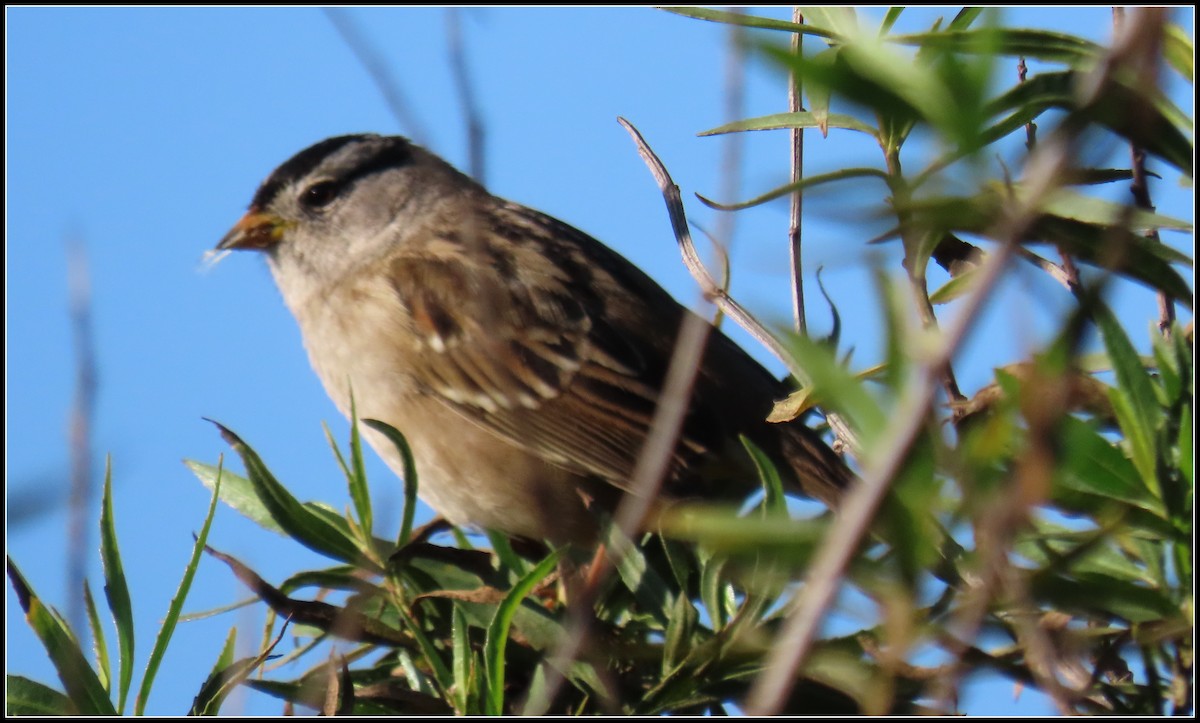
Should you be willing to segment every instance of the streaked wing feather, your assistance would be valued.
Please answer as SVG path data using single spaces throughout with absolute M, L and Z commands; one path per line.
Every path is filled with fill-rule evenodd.
M 469 239 L 445 238 L 423 249 L 411 249 L 394 260 L 394 288 L 409 311 L 416 338 L 423 339 L 409 359 L 408 370 L 421 386 L 467 420 L 556 465 L 621 486 L 628 480 L 651 426 L 662 372 L 641 356 L 645 342 L 610 324 L 600 296 L 571 282 L 592 269 L 582 267 L 556 277 L 564 266 L 593 264 L 570 234 L 582 234 L 535 212 L 509 206 L 508 226 L 494 231 L 515 241 L 512 258 L 490 258 Z M 676 469 L 707 448 L 686 430 L 675 456 Z M 536 258 L 552 254 L 558 265 L 538 268 Z M 618 267 L 605 257 L 601 263 Z

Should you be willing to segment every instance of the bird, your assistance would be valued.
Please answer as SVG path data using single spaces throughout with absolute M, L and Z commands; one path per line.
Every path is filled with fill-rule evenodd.
M 284 302 L 297 321 L 311 365 L 337 409 L 350 418 L 352 398 L 359 419 L 378 419 L 404 434 L 415 462 L 419 496 L 450 523 L 495 531 L 517 539 L 584 544 L 595 542 L 601 512 L 610 513 L 630 487 L 630 477 L 651 427 L 677 334 L 689 311 L 635 265 L 599 241 L 563 221 L 493 194 L 438 156 L 403 137 L 363 133 L 327 138 L 297 153 L 273 171 L 257 189 L 245 214 L 217 244 L 216 251 L 245 250 L 263 254 Z M 802 424 L 765 422 L 774 404 L 791 389 L 716 328 L 710 334 L 657 502 L 743 500 L 761 485 L 738 435 L 744 435 L 775 460 L 788 490 L 833 505 L 854 475 L 817 433 Z M 395 473 L 404 475 L 404 457 L 382 433 L 363 425 L 362 435 Z

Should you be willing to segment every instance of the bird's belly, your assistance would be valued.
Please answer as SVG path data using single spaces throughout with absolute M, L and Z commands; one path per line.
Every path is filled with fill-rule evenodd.
M 358 418 L 381 420 L 403 433 L 412 451 L 418 476 L 418 493 L 424 501 L 453 523 L 495 530 L 506 534 L 560 542 L 589 540 L 595 535 L 595 523 L 579 490 L 587 483 L 581 477 L 546 462 L 464 418 L 445 403 L 414 386 L 395 356 L 380 352 L 388 347 L 377 342 L 358 346 L 307 344 L 311 363 L 336 406 L 349 419 L 352 393 Z M 364 425 L 360 425 L 363 436 L 396 474 L 403 477 L 404 465 L 400 453 L 384 435 Z M 339 333 L 341 340 L 379 338 L 373 334 Z M 330 319 L 329 323 L 346 323 Z
M 418 494 L 432 507 L 455 524 L 467 524 L 533 539 L 549 538 L 558 542 L 589 540 L 595 533 L 594 523 L 579 492 L 584 480 L 503 441 L 460 417 L 437 401 L 427 398 L 409 400 L 408 412 L 389 421 L 383 414 L 375 415 L 403 432 L 411 447 L 418 475 Z M 381 434 L 364 426 L 364 436 L 395 473 L 403 475 L 403 461 L 397 449 Z

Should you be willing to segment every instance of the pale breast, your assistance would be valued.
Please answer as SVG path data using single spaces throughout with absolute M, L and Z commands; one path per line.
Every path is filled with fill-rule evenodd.
M 406 312 L 383 291 L 358 288 L 337 298 L 311 298 L 296 313 L 311 362 L 333 402 L 349 418 L 351 389 L 359 419 L 378 419 L 396 428 L 405 436 L 413 452 L 419 478 L 418 493 L 437 512 L 456 524 L 467 524 L 530 538 L 586 541 L 594 535 L 594 520 L 584 503 L 585 480 L 526 452 L 463 416 L 415 384 L 404 367 L 404 348 L 399 340 L 391 341 Z M 385 436 L 365 426 L 359 427 L 368 442 L 398 476 L 403 476 L 403 459 Z M 338 313 L 345 309 L 354 309 L 354 313 Z

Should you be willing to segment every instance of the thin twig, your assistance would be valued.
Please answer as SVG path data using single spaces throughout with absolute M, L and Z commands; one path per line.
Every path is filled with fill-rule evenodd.
M 745 76 L 745 31 L 740 25 L 729 25 L 727 33 L 728 40 L 724 79 L 724 116 L 729 123 L 744 118 Z M 743 134 L 734 133 L 726 136 L 722 143 L 722 152 L 720 164 L 721 193 L 723 197 L 734 197 L 740 192 L 744 142 Z M 726 212 L 717 215 L 714 233 L 705 235 L 711 240 L 721 272 L 721 289 L 728 291 L 731 281 L 729 254 L 735 235 L 737 215 Z M 712 319 L 713 325 L 719 328 L 724 318 L 724 312 L 717 306 Z M 740 8 L 730 8 L 730 13 L 739 14 L 743 12 Z
M 651 509 L 669 465 L 687 411 L 690 392 L 699 369 L 711 326 L 698 314 L 686 314 L 680 329 L 650 429 L 631 476 L 630 492 L 624 496 L 614 515 L 613 526 L 625 540 L 633 538 L 642 527 Z M 563 670 L 580 655 L 590 634 L 594 606 L 604 578 L 615 568 L 615 558 L 623 552 L 618 549 L 609 549 L 608 554 L 598 555 L 589 574 L 589 583 L 572 602 L 566 633 L 549 658 L 553 663 L 541 700 L 529 700 L 522 708 L 524 715 L 545 714 L 564 682 Z M 638 145 L 663 193 L 677 238 L 682 234 L 689 246 L 691 242 L 678 188 L 636 130 L 625 119 L 619 119 Z
M 791 357 L 780 340 L 760 323 L 719 284 L 713 279 L 697 253 L 689 231 L 681 200 L 677 198 L 668 198 L 668 212 L 674 233 L 678 243 L 685 266 L 696 281 L 705 299 L 714 304 L 782 362 L 793 375 L 806 385 L 811 383 L 809 376 Z M 678 194 L 678 188 L 674 186 L 662 163 L 648 146 L 638 131 L 622 117 L 617 119 L 633 137 L 638 146 L 639 153 L 650 168 L 661 188 L 665 182 L 669 184 L 663 195 Z
M 370 45 L 365 36 L 346 10 L 341 8 L 324 8 L 324 12 L 348 46 L 371 76 L 393 115 L 410 138 L 420 145 L 427 145 L 428 136 L 418 118 L 410 110 L 411 106 L 405 98 L 398 79 L 393 75 L 390 67 Z
M 1026 134 L 1026 147 L 1028 151 L 1032 151 L 1036 146 L 1037 138 L 1036 140 L 1037 124 L 1031 120 L 1025 124 Z M 1019 57 L 1017 69 L 1018 73 L 1018 82 L 1022 83 L 1026 82 L 1027 74 L 1028 70 L 1025 57 L 1023 55 Z
M 802 223 L 803 191 L 798 187 L 791 195 L 789 234 L 789 247 L 791 262 L 793 313 L 795 330 L 802 335 L 807 334 L 807 326 L 803 292 L 802 255 Z M 793 127 L 790 132 L 791 154 L 791 182 L 796 185 L 803 179 L 803 127 Z M 790 81 L 788 89 L 788 99 L 789 113 L 799 113 L 802 109 L 802 80 L 793 69 L 790 73 Z M 803 34 L 798 32 L 792 35 L 791 45 L 793 54 L 798 57 L 802 52 Z M 804 23 L 804 17 L 798 6 L 793 8 L 793 22 L 799 25 Z
M 471 82 L 465 53 L 463 48 L 460 15 L 460 8 L 448 8 L 446 14 L 449 55 L 451 67 L 467 127 L 468 155 L 468 166 L 471 176 L 481 184 L 485 184 L 485 129 Z
M 75 344 L 75 396 L 69 417 L 68 438 L 71 472 L 68 521 L 67 590 L 79 590 L 86 578 L 88 562 L 88 521 L 95 493 L 92 476 L 91 450 L 91 434 L 97 378 L 91 318 L 91 293 L 88 265 L 83 240 L 75 235 L 67 237 L 69 312 Z M 74 630 L 83 630 L 84 614 L 81 595 L 70 595 L 67 618 Z
M 1151 198 L 1145 164 L 1146 155 L 1144 149 L 1130 143 L 1132 179 L 1130 190 L 1137 207 L 1151 212 L 1155 210 Z M 1151 80 L 1157 84 L 1160 74 L 1162 26 L 1160 21 L 1156 32 L 1147 34 L 1154 41 L 1142 44 L 1140 57 L 1135 59 L 1135 67 L 1140 67 L 1136 77 L 1143 82 Z M 1157 295 L 1159 311 L 1158 329 L 1163 336 L 1169 338 L 1176 316 L 1174 304 L 1170 297 L 1160 291 Z M 1119 31 L 1124 18 L 1124 8 L 1114 6 L 1113 13 L 1114 31 Z M 1156 242 L 1161 242 L 1158 230 L 1152 228 L 1146 232 L 1146 237 Z

